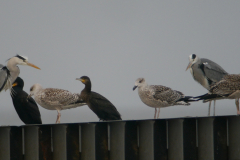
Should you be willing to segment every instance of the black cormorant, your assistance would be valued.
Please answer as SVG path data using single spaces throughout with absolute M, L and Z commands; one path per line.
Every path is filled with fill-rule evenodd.
M 90 109 L 97 115 L 100 120 L 122 120 L 121 117 L 121 116 L 114 105 L 107 99 L 101 95 L 95 92 L 91 91 L 91 83 L 90 78 L 86 76 L 82 76 L 81 78 L 77 78 L 76 80 L 80 80 L 84 85 L 85 83 L 85 88 L 81 91 L 80 98 L 85 102 L 86 102 Z
M 18 115 L 21 120 L 26 124 L 42 124 L 41 116 L 39 110 L 39 109 L 36 103 L 32 97 L 27 98 L 28 96 L 28 95 L 24 90 L 23 92 L 24 81 L 19 77 L 17 77 L 17 78 L 13 84 L 12 83 L 12 87 L 13 87 L 11 92 L 12 92 L 11 96 L 12 98 L 13 104 Z

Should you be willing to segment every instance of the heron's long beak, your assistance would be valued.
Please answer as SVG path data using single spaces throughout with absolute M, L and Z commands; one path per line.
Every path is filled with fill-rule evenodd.
M 37 69 L 42 70 L 40 68 L 31 63 L 27 62 L 26 63 L 27 65 Z
M 17 83 L 13 83 L 12 86 L 13 87 L 17 86 Z
M 193 62 L 189 62 L 188 67 L 187 65 L 186 71 L 191 67 L 192 63 Z
M 133 88 L 133 92 L 137 87 L 139 86 L 134 86 Z

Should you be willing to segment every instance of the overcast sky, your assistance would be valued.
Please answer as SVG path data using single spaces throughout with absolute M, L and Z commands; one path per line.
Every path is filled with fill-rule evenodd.
M 189 70 L 185 71 L 189 62 L 188 58 L 190 54 L 195 54 L 202 58 L 207 58 L 217 63 L 230 73 L 239 73 L 240 41 L 240 1 L 139 1 L 62 1 L 58 0 L 46 1 L 0 1 L 0 63 L 6 65 L 6 60 L 18 54 L 27 56 L 30 62 L 38 66 L 41 70 L 26 66 L 19 66 L 21 72 L 20 76 L 25 82 L 24 90 L 29 93 L 30 86 L 38 82 L 45 88 L 59 88 L 78 93 L 84 88 L 83 84 L 75 79 L 84 75 L 89 76 L 92 82 L 92 90 L 101 94 L 109 99 L 116 107 L 124 120 L 131 119 L 151 119 L 154 115 L 154 109 L 147 106 L 141 102 L 137 92 L 132 90 L 135 80 L 140 77 L 144 77 L 148 84 L 164 85 L 180 91 L 187 95 L 197 96 L 208 92 L 201 85 L 194 81 Z M 192 116 L 207 116 L 208 103 L 196 102 L 189 106 L 174 106 L 161 109 L 160 118 L 166 118 Z M 24 125 L 18 117 L 12 103 L 12 100 L 8 91 L 0 93 L 1 106 L 0 117 L 0 125 Z M 98 121 L 97 117 L 86 105 L 78 108 L 62 111 L 61 123 L 77 122 Z M 217 101 L 216 115 L 237 115 L 234 99 Z M 46 110 L 39 105 L 43 123 L 56 123 L 57 111 Z

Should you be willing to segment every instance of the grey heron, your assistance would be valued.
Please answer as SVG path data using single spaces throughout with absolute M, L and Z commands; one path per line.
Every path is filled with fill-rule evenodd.
M 87 103 L 88 107 L 97 115 L 99 119 L 104 121 L 109 120 L 122 120 L 121 117 L 120 113 L 119 113 L 114 105 L 106 98 L 98 93 L 91 91 L 91 82 L 90 78 L 86 76 L 84 76 L 75 79 L 81 81 L 85 86 L 85 87 L 81 92 L 80 96 L 83 101 Z
M 46 109 L 51 110 L 57 110 L 58 113 L 56 123 L 60 123 L 60 119 L 61 115 L 60 111 L 63 110 L 67 109 L 74 108 L 85 105 L 85 103 L 80 99 L 80 95 L 78 94 L 72 93 L 66 90 L 54 88 L 45 88 L 45 89 L 39 84 L 35 84 L 30 88 L 30 92 L 29 97 L 34 96 L 35 101 L 41 106 Z
M 28 58 L 23 56 L 17 55 L 8 60 L 7 65 L 3 67 L 1 67 L 0 74 L 0 93 L 3 90 L 11 89 L 12 88 L 12 84 L 16 79 L 20 73 L 20 70 L 18 66 L 16 65 L 27 65 L 36 68 L 36 69 L 40 69 L 40 68 L 29 62 L 28 63 Z
M 237 114 L 240 115 L 239 107 L 240 89 L 240 74 L 231 74 L 224 76 L 223 79 L 216 83 L 210 86 L 212 87 L 209 89 L 209 93 L 206 94 L 201 96 L 196 97 L 194 98 L 199 98 L 199 100 L 203 100 L 205 102 L 211 101 L 213 99 L 235 99 L 235 102 L 237 110 Z
M 190 71 L 194 80 L 201 84 L 202 86 L 208 90 L 210 89 L 210 85 L 211 85 L 221 80 L 224 76 L 228 74 L 221 66 L 214 62 L 208 59 L 202 58 L 200 58 L 194 54 L 191 54 L 189 57 L 189 61 L 190 61 L 186 69 L 186 70 L 190 69 Z M 210 100 L 209 103 L 208 116 L 210 116 L 211 102 Z M 216 101 L 214 98 L 214 111 L 213 115 L 215 115 L 215 105 Z
M 151 107 L 155 108 L 155 112 L 154 117 L 155 119 L 159 117 L 160 112 L 160 108 L 172 106 L 177 105 L 190 105 L 190 103 L 188 102 L 194 101 L 191 96 L 184 96 L 184 94 L 182 92 L 174 90 L 168 87 L 160 85 L 148 85 L 145 80 L 144 78 L 138 78 L 135 82 L 133 89 L 134 91 L 137 87 L 138 89 L 138 93 L 140 98 L 143 103 L 150 107 Z M 157 111 L 157 107 L 158 109 L 159 107 L 158 114 Z M 156 113 L 157 113 L 157 115 L 156 117 Z
M 13 94 L 11 95 L 13 104 L 16 111 L 20 119 L 26 124 L 42 124 L 42 122 L 40 112 L 38 107 L 36 103 L 32 97 L 28 98 L 27 99 L 28 95 L 23 89 L 24 85 L 24 81 L 19 77 L 17 77 L 17 78 L 12 85 Z

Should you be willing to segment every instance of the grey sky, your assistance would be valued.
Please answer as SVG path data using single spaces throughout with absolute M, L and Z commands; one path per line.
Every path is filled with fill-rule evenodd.
M 97 92 L 108 98 L 117 108 L 123 119 L 151 119 L 154 115 L 154 109 L 143 104 L 138 96 L 137 91 L 132 91 L 135 80 L 140 77 L 144 77 L 149 84 L 161 84 L 183 92 L 186 95 L 198 96 L 208 91 L 194 81 L 189 71 L 184 72 L 189 62 L 188 56 L 193 53 L 202 58 L 207 58 L 217 63 L 230 73 L 239 73 L 240 29 L 239 15 L 240 1 L 155 1 L 44 1 L 32 1 L 0 1 L 0 63 L 5 65 L 7 59 L 17 54 L 28 56 L 30 62 L 41 68 L 40 70 L 20 65 L 20 76 L 25 82 L 24 90 L 29 93 L 30 87 L 35 83 L 39 83 L 44 87 L 59 88 L 68 90 L 72 92 L 80 92 L 84 86 L 81 82 L 74 80 L 78 77 L 85 75 L 89 76 L 92 82 L 92 90 Z M 208 105 L 198 102 L 188 106 L 177 106 L 161 109 L 160 118 L 166 118 L 188 116 L 206 116 Z M 8 91 L 0 93 L 1 104 L 0 119 L 0 125 L 23 125 L 15 111 Z M 61 123 L 75 122 L 98 121 L 97 116 L 86 106 L 62 111 Z M 236 114 L 235 100 L 222 100 L 217 102 L 216 115 L 232 115 Z M 50 111 L 39 106 L 43 123 L 55 123 L 57 111 Z

